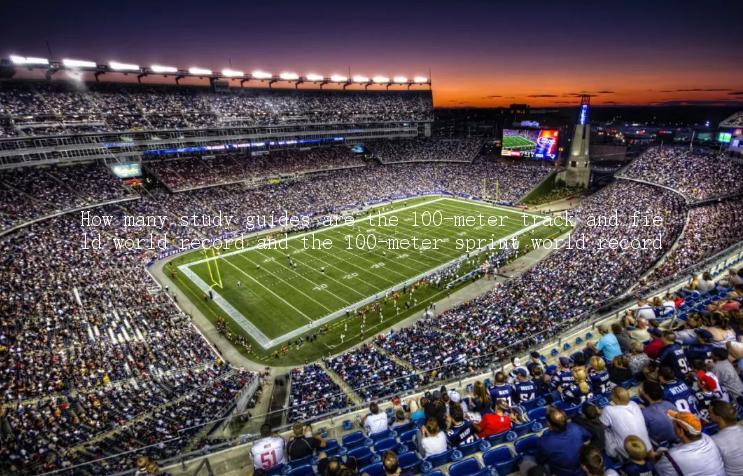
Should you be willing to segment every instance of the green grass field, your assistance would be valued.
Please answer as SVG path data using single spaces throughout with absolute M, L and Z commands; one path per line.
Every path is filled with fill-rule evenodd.
M 526 138 L 519 136 L 504 136 L 502 146 L 503 149 L 517 149 L 522 150 L 536 147 L 535 142 Z
M 311 232 L 280 235 L 269 249 L 255 239 L 239 249 L 235 246 L 221 250 L 218 257 L 205 257 L 203 252 L 192 252 L 173 261 L 177 269 L 177 283 L 212 321 L 223 320 L 230 332 L 247 338 L 252 346 L 251 359 L 275 364 L 294 364 L 340 351 L 423 309 L 429 304 L 446 296 L 451 290 L 429 286 L 420 287 L 413 298 L 402 297 L 397 306 L 391 299 L 384 299 L 392 290 L 417 282 L 438 268 L 464 257 L 461 274 L 476 267 L 485 259 L 485 254 L 475 257 L 476 250 L 494 244 L 503 238 L 520 240 L 522 250 L 531 238 L 559 236 L 561 230 L 543 225 L 539 216 L 530 216 L 526 226 L 521 211 L 458 199 L 441 197 L 426 197 L 395 202 L 355 218 L 355 224 L 324 227 Z M 379 301 L 381 312 L 369 312 L 362 332 L 362 319 L 349 310 L 371 305 Z M 322 325 L 327 327 L 315 342 L 297 345 L 300 336 L 316 333 Z M 222 286 L 212 286 L 214 300 L 203 299 L 210 286 L 216 281 L 216 263 L 219 269 Z M 323 242 L 328 249 L 311 249 L 316 240 Z M 388 223 L 396 219 L 397 225 Z

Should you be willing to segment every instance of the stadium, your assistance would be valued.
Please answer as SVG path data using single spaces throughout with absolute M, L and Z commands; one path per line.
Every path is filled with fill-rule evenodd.
M 597 93 L 572 93 L 560 111 L 513 104 L 481 119 L 471 111 L 443 111 L 436 103 L 438 85 L 431 73 L 320 73 L 208 67 L 26 55 L 20 47 L 0 59 L 0 277 L 0 475 L 119 475 L 395 476 L 618 475 L 743 475 L 743 201 L 742 114 L 738 108 L 713 125 L 653 125 L 594 118 Z

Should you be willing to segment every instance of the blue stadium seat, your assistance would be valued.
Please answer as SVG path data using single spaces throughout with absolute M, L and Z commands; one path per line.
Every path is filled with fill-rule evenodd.
M 353 428 L 353 424 L 351 420 L 344 420 L 342 423 L 342 427 L 343 431 L 349 431 Z
M 378 462 L 379 463 L 374 463 L 370 465 L 365 466 L 360 469 L 358 473 L 360 475 L 368 474 L 370 476 L 385 476 L 386 474 L 383 464 Z
M 531 432 L 531 430 L 532 422 L 528 422 L 520 424 L 514 425 L 513 424 L 512 431 L 515 432 L 518 436 L 522 436 L 526 434 Z
M 544 398 L 537 398 L 524 402 L 520 403 L 520 406 L 524 408 L 527 412 L 535 408 L 542 407 L 546 405 L 547 403 Z
M 633 387 L 638 385 L 637 379 L 631 378 L 621 383 L 618 385 L 626 389 L 629 389 Z
M 394 427 L 394 431 L 398 434 L 408 431 L 412 429 L 415 429 L 415 424 L 411 421 L 406 423 L 405 424 Z
M 449 476 L 472 476 L 476 475 L 481 472 L 482 468 L 476 458 L 472 457 L 463 460 L 452 464 L 448 469 Z
M 347 458 L 355 458 L 357 462 L 357 467 L 361 467 L 377 461 L 380 459 L 370 448 L 365 446 L 362 446 L 348 451 Z
M 435 470 L 426 474 L 426 476 L 445 476 L 443 472 L 440 470 Z
M 311 465 L 313 457 L 314 456 L 310 455 L 303 458 L 301 458 L 294 460 L 289 461 L 288 466 L 289 464 L 290 469 L 293 469 L 302 466 L 307 465 Z
M 708 423 L 710 424 L 704 425 L 702 430 L 704 434 L 710 435 L 710 436 L 715 434 L 719 431 L 719 427 L 717 424 L 713 423 Z
M 510 431 L 505 431 L 498 434 L 492 435 L 487 437 L 486 439 L 491 445 L 492 446 L 496 446 L 505 442 L 506 442 L 506 436 L 509 432 Z
M 457 449 L 461 452 L 463 456 L 467 456 L 471 455 L 480 451 L 484 451 L 490 447 L 490 443 L 485 440 L 478 440 L 471 443 L 458 446 Z
M 286 470 L 286 465 L 282 464 L 280 464 L 271 469 L 266 471 L 267 476 L 278 476 L 285 472 Z
M 356 448 L 360 446 L 366 445 L 368 440 L 364 434 L 360 430 L 352 433 L 347 434 L 342 437 L 342 446 L 349 450 Z
M 571 418 L 577 416 L 580 412 L 582 407 L 582 403 L 575 405 L 564 408 L 565 413 Z
M 424 473 L 428 473 L 432 469 L 443 465 L 449 462 L 456 462 L 462 458 L 461 452 L 455 449 L 452 449 L 440 454 L 424 458 L 423 462 L 421 464 L 421 468 Z
M 314 476 L 315 473 L 312 466 L 308 464 L 295 467 L 286 473 L 287 476 Z
M 553 357 L 555 357 L 559 355 L 559 353 L 558 349 L 554 348 L 550 351 L 550 355 Z
M 328 457 L 333 457 L 339 455 L 341 448 L 336 439 L 330 439 L 326 441 L 326 446 L 323 450 Z
M 530 421 L 537 421 L 543 424 L 546 420 L 546 407 L 542 406 L 528 411 L 527 415 L 528 415 Z
M 567 342 L 563 344 L 562 349 L 563 351 L 567 351 L 567 350 L 571 349 L 572 346 L 568 343 Z
M 517 454 L 524 456 L 527 455 L 533 455 L 536 450 L 536 444 L 539 438 L 538 436 L 534 435 L 529 435 L 519 439 L 514 442 L 514 448 Z
M 398 439 L 401 445 L 407 446 L 411 451 L 415 451 L 417 448 L 417 444 L 416 442 L 418 430 L 417 429 L 413 429 L 405 432 L 401 432 Z
M 402 453 L 398 455 L 398 463 L 400 467 L 403 471 L 407 471 L 415 473 L 418 473 L 420 469 L 420 465 L 422 461 L 420 457 L 416 453 L 412 451 L 407 451 L 409 452 Z
M 397 448 L 398 444 L 397 440 L 394 438 L 388 438 L 380 441 L 377 441 L 374 445 L 374 451 L 380 455 L 389 450 L 393 450 Z
M 508 447 L 502 446 L 497 448 L 493 448 L 482 454 L 483 462 L 485 466 L 495 469 L 500 476 L 505 476 L 515 471 L 520 459 L 520 457 L 513 455 L 511 451 Z
M 397 433 L 391 430 L 385 430 L 385 431 L 377 433 L 368 436 L 374 442 L 393 437 L 391 438 L 397 437 Z

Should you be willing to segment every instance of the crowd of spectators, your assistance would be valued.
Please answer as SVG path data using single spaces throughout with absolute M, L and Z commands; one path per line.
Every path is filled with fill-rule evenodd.
M 98 163 L 81 165 L 44 167 L 30 167 L 19 169 L 12 169 L 0 172 L 0 231 L 29 220 L 52 214 L 58 212 L 126 197 L 132 193 L 125 189 L 105 165 Z
M 740 179 L 743 172 L 743 164 L 732 160 L 718 151 L 706 150 L 690 150 L 685 147 L 673 146 L 651 147 L 632 162 L 621 172 L 622 176 L 638 179 L 666 186 L 678 191 L 692 201 L 702 200 L 731 194 L 743 190 Z
M 303 367 L 292 369 L 291 376 L 290 408 L 288 418 L 288 422 L 307 421 L 318 415 L 322 415 L 331 411 L 346 407 L 348 403 L 347 395 L 341 389 L 323 369 L 319 364 L 315 363 Z
M 423 139 L 378 141 L 368 145 L 375 157 L 383 163 L 410 162 L 472 162 L 478 154 L 482 146 L 482 141 L 478 139 L 461 138 L 463 139 Z
M 689 209 L 688 222 L 676 248 L 672 250 L 659 267 L 654 270 L 652 274 L 645 279 L 645 283 L 652 283 L 671 276 L 675 276 L 681 271 L 717 253 L 738 242 L 743 234 L 743 201 L 736 199 L 735 200 L 705 205 Z
M 389 121 L 419 121 L 432 119 L 432 99 L 430 91 L 334 91 L 271 89 L 239 89 L 227 92 L 213 92 L 211 88 L 191 86 L 144 85 L 116 83 L 80 83 L 64 82 L 4 81 L 0 90 L 0 136 L 71 134 L 83 132 L 101 132 L 268 125 L 303 123 L 359 123 Z

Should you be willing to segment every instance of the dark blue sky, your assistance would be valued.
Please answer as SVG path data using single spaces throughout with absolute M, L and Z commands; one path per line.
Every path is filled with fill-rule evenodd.
M 46 41 L 50 42 L 54 58 L 71 57 L 101 61 L 117 60 L 147 65 L 155 62 L 180 66 L 199 65 L 217 70 L 231 65 L 249 71 L 258 67 L 274 72 L 286 70 L 327 74 L 350 71 L 370 76 L 378 73 L 414 75 L 432 73 L 437 106 L 498 105 L 524 101 L 534 104 L 565 104 L 575 100 L 571 95 L 585 90 L 596 95 L 595 103 L 641 104 L 686 101 L 716 102 L 743 101 L 743 29 L 732 2 L 712 1 L 699 2 L 633 1 L 554 2 L 438 1 L 317 2 L 163 1 L 28 1 L 4 0 L 0 4 L 3 27 L 0 31 L 0 54 L 47 55 Z

